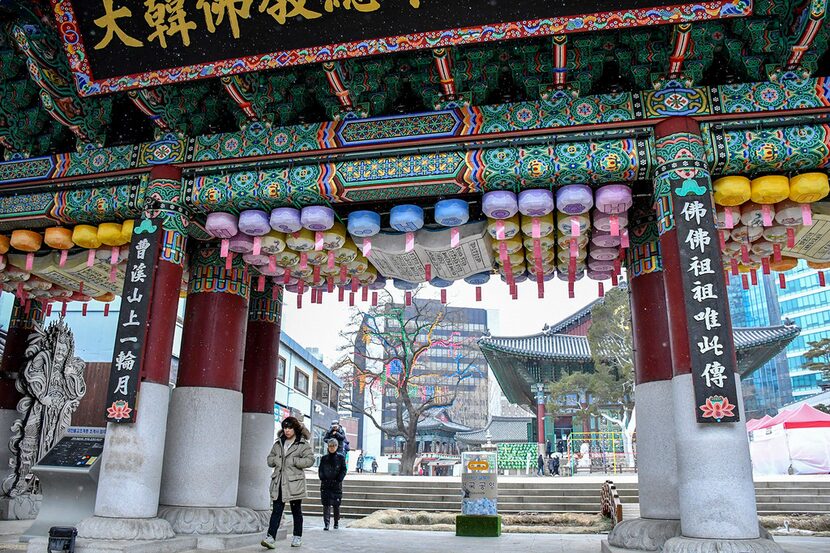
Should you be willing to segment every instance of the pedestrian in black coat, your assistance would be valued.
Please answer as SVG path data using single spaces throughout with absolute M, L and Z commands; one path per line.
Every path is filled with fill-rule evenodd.
M 321 457 L 318 472 L 320 483 L 320 494 L 323 507 L 324 530 L 328 531 L 330 523 L 330 512 L 333 508 L 334 518 L 334 529 L 339 529 L 340 507 L 342 496 L 342 484 L 347 472 L 346 462 L 344 456 L 338 454 L 338 441 L 333 438 L 327 441 L 328 454 Z

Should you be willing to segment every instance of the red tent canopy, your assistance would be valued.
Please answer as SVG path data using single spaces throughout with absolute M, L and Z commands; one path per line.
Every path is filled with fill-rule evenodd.
M 807 404 L 803 404 L 796 409 L 781 411 L 778 415 L 754 427 L 753 430 L 758 430 L 775 426 L 779 424 L 783 424 L 785 429 L 796 428 L 830 427 L 830 414 L 822 412 Z

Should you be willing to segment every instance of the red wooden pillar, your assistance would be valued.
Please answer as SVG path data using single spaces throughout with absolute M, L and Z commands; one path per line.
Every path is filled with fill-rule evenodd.
M 15 386 L 18 375 L 24 369 L 26 361 L 25 354 L 29 338 L 33 332 L 36 324 L 42 324 L 44 320 L 44 310 L 41 302 L 35 299 L 28 299 L 28 307 L 21 301 L 19 297 L 15 297 L 11 317 L 9 323 L 0 369 L 0 409 L 16 411 L 17 403 L 22 397 Z
M 535 389 L 536 397 L 537 432 L 537 438 L 538 454 L 543 455 L 545 454 L 545 428 L 546 406 L 545 401 L 546 397 L 544 384 L 538 382 Z
M 274 440 L 275 430 L 274 408 L 279 352 L 283 289 L 268 279 L 262 291 L 252 290 L 249 304 L 242 385 L 243 405 L 241 452 L 237 506 L 268 512 L 270 506 L 269 491 L 271 471 L 262 461 L 268 454 Z
M 742 403 L 734 353 L 734 346 L 716 228 L 708 162 L 698 123 L 689 117 L 670 117 L 655 126 L 655 195 L 673 367 L 672 385 L 679 486 L 679 502 L 682 536 L 667 540 L 663 553 L 673 553 L 699 547 L 699 540 L 751 540 L 760 538 L 745 423 L 738 418 Z M 688 538 L 698 540 L 692 545 Z
M 227 533 L 227 519 L 235 517 L 239 477 L 243 395 L 241 391 L 250 287 L 250 276 L 241 259 L 236 257 L 229 269 L 217 246 L 208 245 L 192 251 L 190 262 L 190 275 L 177 385 L 172 395 L 168 425 L 168 445 L 165 453 L 160 515 L 170 522 L 177 533 Z M 250 532 L 259 531 L 258 522 L 250 519 Z M 193 520 L 206 516 L 196 527 Z

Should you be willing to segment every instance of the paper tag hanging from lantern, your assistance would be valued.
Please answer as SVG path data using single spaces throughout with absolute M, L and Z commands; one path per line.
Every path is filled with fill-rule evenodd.
M 353 276 L 351 280 L 351 292 L 353 295 L 356 291 L 357 293 L 358 285 L 358 280 L 356 276 Z
M 339 302 L 343 302 L 344 300 L 345 289 L 343 287 L 339 287 L 338 290 L 338 300 Z
M 374 307 L 378 305 L 378 294 L 375 290 L 374 292 L 373 290 L 372 295 L 371 305 Z
M 334 286 L 334 282 L 333 277 L 329 276 L 326 280 L 327 286 L 327 293 L 331 294 L 333 291 Z
M 329 251 L 327 257 L 327 268 L 329 269 L 333 269 L 335 264 L 335 258 L 334 251 Z
M 779 273 L 779 284 L 781 289 L 786 289 L 786 278 L 784 273 Z
M 324 235 L 322 231 L 316 231 L 315 234 L 315 248 L 314 246 L 315 251 L 322 251 L 324 246 Z
M 787 227 L 786 231 L 787 233 L 787 247 L 792 249 L 795 245 L 795 229 L 792 227 Z
M 412 303 L 412 294 L 410 291 L 406 291 L 405 294 L 405 305 L 409 307 Z
M 807 226 L 811 226 L 813 224 L 811 206 L 808 204 L 801 204 L 802 219 L 803 225 Z
M 368 238 L 364 238 L 362 245 L 362 252 L 363 256 L 367 258 L 371 256 L 372 247 L 371 238 L 366 237 Z M 332 259 L 333 261 L 333 254 Z
M 724 251 L 726 247 L 725 236 L 725 231 L 718 231 L 719 241 L 720 248 L 722 253 Z
M 724 224 L 726 229 L 734 229 L 734 221 L 732 209 L 729 205 L 724 208 Z
M 276 257 L 272 255 L 268 257 L 268 268 L 269 272 L 274 273 L 277 271 L 276 261 Z
M 302 294 L 298 292 L 296 295 L 297 307 L 298 309 L 302 309 Z
M 460 230 L 456 227 L 450 228 L 450 245 L 452 249 L 458 247 L 460 240 Z
M 117 271 L 117 265 L 112 265 L 109 274 L 109 282 L 114 282 L 116 281 Z
M 574 282 L 569 280 L 568 285 L 568 295 L 569 299 L 573 299 L 575 297 L 574 286 Z
M 261 251 L 261 236 L 254 236 L 253 239 L 252 249 L 252 253 L 255 257 L 256 256 L 260 255 Z
M 748 278 L 746 274 L 741 274 L 742 287 L 745 291 L 749 289 L 749 283 Z
M 762 267 L 762 271 L 764 275 L 769 275 L 770 273 L 770 265 L 769 258 L 765 257 L 761 260 Z
M 349 305 L 350 307 L 354 307 L 355 303 L 355 291 L 354 293 L 353 291 L 349 293 Z
M 826 280 L 825 275 L 823 271 L 819 271 L 818 274 L 819 285 L 822 287 L 826 287 Z
M 227 257 L 229 253 L 229 239 L 222 239 L 220 245 L 220 256 L 223 258 Z
M 598 297 L 602 298 L 603 296 L 604 298 L 604 286 L 603 282 L 598 282 Z
M 730 262 L 731 272 L 733 276 L 738 276 L 739 272 L 739 267 L 737 259 L 731 257 Z
M 273 301 L 277 301 L 278 297 L 279 291 L 278 285 L 276 279 L 273 279 L 273 283 L 272 290 L 271 298 Z
M 754 269 L 750 271 L 751 282 L 753 286 L 757 286 L 758 282 L 757 273 L 758 272 Z
M 482 300 L 482 290 L 481 286 L 476 286 L 475 292 L 476 302 L 481 302 Z M 823 277 L 823 274 L 820 275 Z
M 62 301 L 61 316 L 61 317 L 65 317 L 67 312 L 67 303 L 65 300 L 63 303 Z
M 80 281 L 79 284 L 79 293 L 82 294 L 84 293 L 84 281 Z
M 94 263 L 97 250 L 93 249 L 89 249 L 88 251 L 87 262 L 87 267 L 92 267 Z M 27 265 L 28 263 L 28 258 L 27 260 Z
M 368 291 L 369 293 L 368 287 L 364 285 L 363 287 L 362 285 L 361 301 L 365 302 L 368 301 Z
M 440 296 L 442 305 L 447 303 L 447 290 L 442 288 L 440 291 Z
M 225 267 L 226 271 L 230 271 L 232 267 L 233 257 L 233 252 L 228 251 L 230 252 L 227 253 Z
M 306 270 L 308 266 L 308 257 L 307 252 L 301 252 L 300 255 L 300 259 L 299 266 L 300 270 Z
M 405 238 L 405 252 L 408 253 L 412 252 L 414 250 L 415 236 L 414 232 L 407 232 Z
M 747 245 L 744 243 L 745 244 L 741 244 L 741 258 L 744 263 L 749 263 L 750 259 L 749 258 L 749 254 Z
M 619 228 L 619 217 L 615 214 L 611 214 L 609 218 L 610 232 L 611 236 L 619 236 L 620 229 Z
M 345 284 L 347 280 L 347 269 L 345 265 L 341 265 L 340 270 L 340 282 L 341 284 Z
M 570 221 L 571 225 L 571 238 L 578 238 L 580 234 L 580 230 L 579 221 L 577 217 L 571 217 Z
M 764 227 L 768 227 L 772 226 L 772 216 L 771 209 L 769 204 L 761 204 L 762 216 L 762 223 Z
M 500 219 L 496 221 L 496 236 L 497 240 L 505 240 L 505 224 L 503 220 Z
M 88 307 L 88 303 L 84 302 L 82 305 L 82 316 L 85 317 L 87 316 Z
M 46 307 L 46 317 L 50 317 L 52 313 L 52 304 L 53 303 L 49 302 Z M 108 304 L 105 304 L 105 316 L 107 315 L 108 311 Z
M 31 271 L 33 266 L 34 257 L 34 253 L 31 253 L 31 252 L 26 254 L 25 269 L 27 271 Z
M 424 265 L 425 275 L 425 280 L 428 281 L 432 280 L 431 264 L 426 264 Z
M 265 283 L 265 275 L 258 275 L 257 291 L 260 292 L 264 291 Z
M 287 270 L 286 270 L 283 275 L 283 284 L 285 285 L 289 284 L 291 276 L 289 271 Z
M 629 248 L 629 236 L 627 228 L 625 228 L 621 230 L 621 243 L 620 248 L 625 249 Z
M 781 262 L 782 257 L 780 244 L 774 242 L 773 247 L 773 251 L 774 253 L 773 258 L 776 263 Z
M 315 285 L 319 284 L 321 276 L 320 274 L 321 268 L 318 264 L 313 267 L 313 281 L 314 285 Z

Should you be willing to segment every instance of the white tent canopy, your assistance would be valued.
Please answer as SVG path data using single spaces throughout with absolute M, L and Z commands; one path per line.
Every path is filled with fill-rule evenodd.
M 748 422 L 753 471 L 757 475 L 804 474 L 823 474 L 830 473 L 830 416 L 805 403 L 795 409 L 782 411 L 775 417 Z

